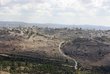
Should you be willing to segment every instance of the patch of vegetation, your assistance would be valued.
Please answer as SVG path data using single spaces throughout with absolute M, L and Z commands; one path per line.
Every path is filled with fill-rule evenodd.
M 35 60 L 31 58 L 30 59 L 28 58 L 29 59 L 25 58 L 24 59 L 22 58 L 16 58 L 18 57 L 15 58 L 11 57 L 13 58 L 5 57 L 0 57 L 0 61 L 1 59 L 0 64 L 0 70 L 3 71 L 10 72 L 12 74 L 19 74 L 23 73 L 32 74 L 74 74 L 75 70 L 73 68 L 69 67 L 68 67 L 61 65 L 61 63 L 56 61 L 52 61 L 40 59 Z
M 1 71 L 10 72 L 12 74 L 22 74 L 20 73 L 25 74 L 108 74 L 103 71 L 106 71 L 106 69 L 109 74 L 109 70 L 108 69 L 110 68 L 105 68 L 103 67 L 99 68 L 95 67 L 94 70 L 82 70 L 78 71 L 80 70 L 75 71 L 73 67 L 65 66 L 61 64 L 63 62 L 58 61 L 60 62 L 53 60 L 55 61 L 47 60 L 42 60 L 44 59 L 40 60 L 42 59 L 33 60 L 31 57 L 30 59 L 28 58 L 29 59 L 23 58 L 25 59 L 21 58 L 17 58 L 17 57 L 15 58 L 11 57 L 13 58 L 5 57 L 0 57 L 0 69 Z

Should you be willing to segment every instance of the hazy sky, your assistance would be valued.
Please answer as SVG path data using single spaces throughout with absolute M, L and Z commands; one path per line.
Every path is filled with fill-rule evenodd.
M 106 25 L 110 25 L 110 0 L 0 0 L 0 20 L 17 21 L 33 22 L 38 23 L 51 23 L 74 24 L 86 24 Z

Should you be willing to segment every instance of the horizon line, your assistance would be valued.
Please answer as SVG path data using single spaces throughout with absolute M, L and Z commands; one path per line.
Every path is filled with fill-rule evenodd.
M 101 26 L 110 27 L 110 25 L 105 25 L 99 24 L 101 25 L 97 24 L 88 24 L 90 23 L 86 24 L 78 24 L 72 23 L 74 24 L 70 24 L 64 23 L 66 24 L 62 23 L 47 23 L 43 22 L 45 23 L 41 22 L 30 22 L 22 21 L 18 21 L 6 20 L 0 20 L 0 22 L 12 22 L 21 23 L 25 23 L 30 24 L 28 23 L 33 24 L 47 24 L 54 25 L 52 24 L 56 25 L 54 24 L 59 25 L 72 26 L 76 25 L 75 26 L 81 25 L 84 26 Z

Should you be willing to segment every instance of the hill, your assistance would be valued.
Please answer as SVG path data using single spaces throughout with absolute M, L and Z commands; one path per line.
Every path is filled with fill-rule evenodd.
M 66 24 L 58 24 L 44 23 L 29 23 L 23 22 L 9 21 L 0 21 L 0 27 L 17 27 L 21 26 L 24 27 L 22 26 L 27 27 L 36 26 L 44 28 L 48 27 L 49 28 L 71 28 L 69 29 L 78 28 L 87 29 L 94 30 L 92 29 L 101 30 L 109 30 L 110 28 L 109 26 L 104 26 L 92 25 L 88 24 L 84 25 L 86 24 L 79 25 L 73 24 L 74 25 Z
M 76 59 L 83 67 L 87 68 L 91 68 L 95 66 L 101 67 L 104 66 L 102 67 L 110 66 L 109 61 L 110 61 L 109 56 L 110 58 L 110 38 L 95 38 L 91 39 L 85 38 L 77 38 L 73 40 L 65 43 L 65 44 L 62 45 L 62 51 L 67 55 L 71 57 Z

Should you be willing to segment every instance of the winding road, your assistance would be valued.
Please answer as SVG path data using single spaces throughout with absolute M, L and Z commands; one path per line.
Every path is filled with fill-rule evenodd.
M 75 67 L 74 65 L 75 70 L 79 69 L 77 68 L 78 64 L 78 62 L 73 58 L 65 54 L 61 49 L 61 45 L 66 42 L 64 41 L 62 41 L 59 45 L 59 51 L 62 55 L 63 56 L 68 59 L 73 60 L 75 63 Z

